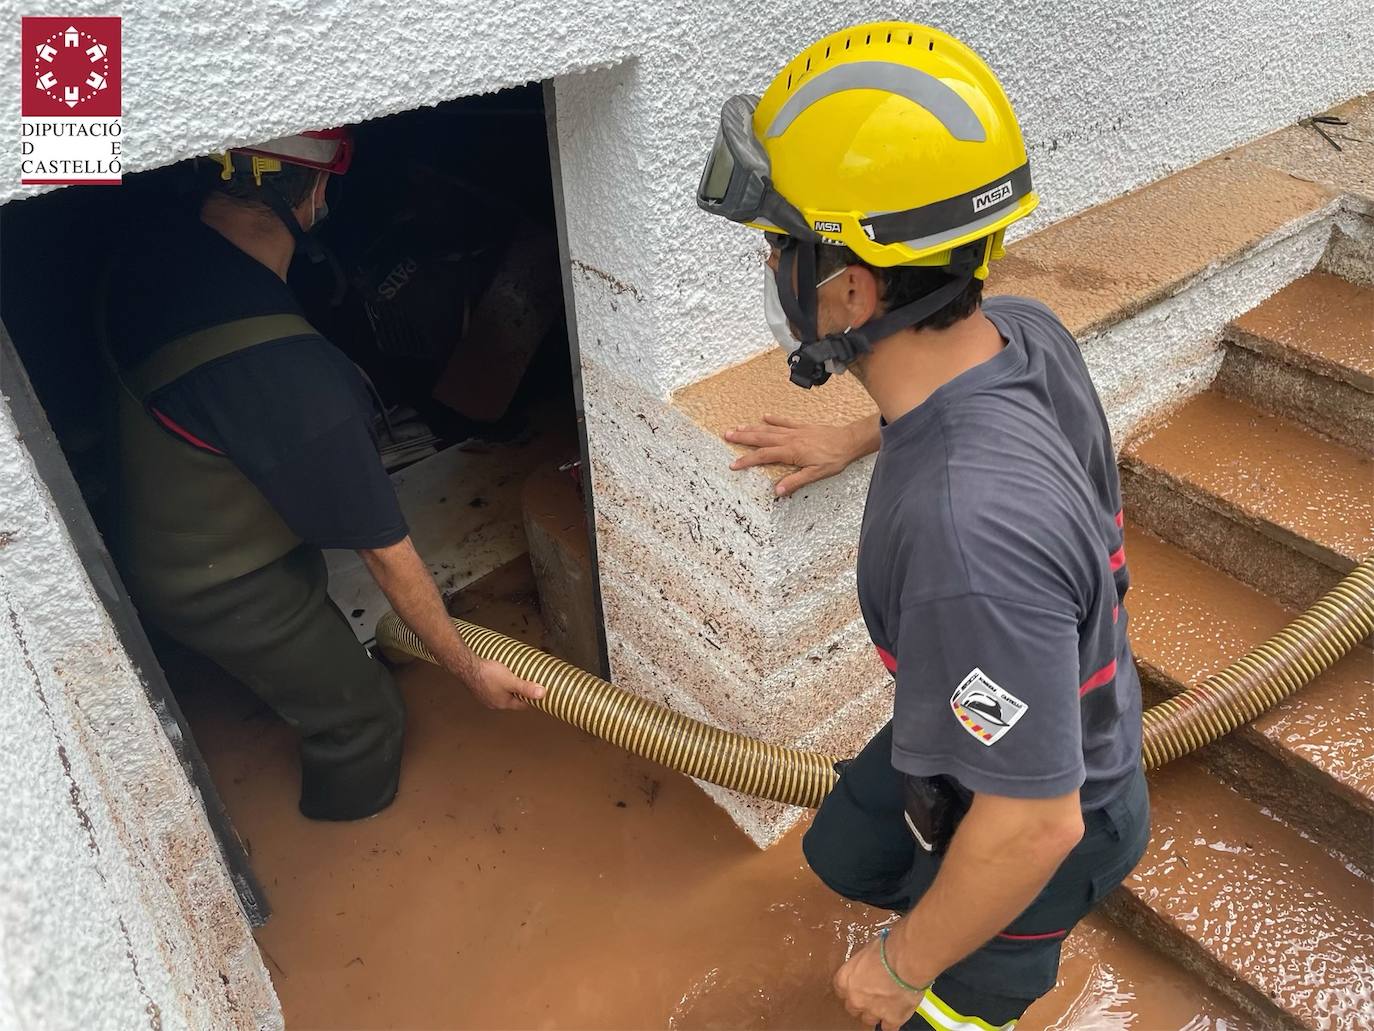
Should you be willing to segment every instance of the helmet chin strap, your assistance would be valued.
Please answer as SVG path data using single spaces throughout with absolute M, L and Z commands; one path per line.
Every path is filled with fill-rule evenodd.
M 782 246 L 775 274 L 779 297 L 789 321 L 800 331 L 803 343 L 816 339 L 818 310 L 815 284 L 816 244 L 802 244 L 789 236 Z
M 295 239 L 297 247 L 306 255 L 312 263 L 318 264 L 327 260 L 324 250 L 314 235 L 302 228 L 291 205 L 282 190 L 270 180 L 262 184 L 261 191 L 264 200 Z M 316 187 L 312 185 L 312 197 Z
M 347 282 L 338 260 L 332 251 L 325 249 L 314 233 L 302 228 L 289 201 L 281 189 L 269 181 L 263 184 L 261 191 L 264 200 L 292 235 L 299 250 L 305 254 L 312 264 L 328 263 L 332 281 L 329 302 L 332 307 L 337 307 L 343 300 L 347 290 Z M 312 187 L 312 208 L 315 187 Z
M 948 282 L 918 299 L 870 320 L 862 326 L 820 337 L 818 329 L 818 301 L 816 283 L 817 258 L 820 245 L 790 240 L 782 249 L 775 273 L 779 296 L 787 317 L 800 332 L 802 343 L 788 357 L 792 383 L 807 389 L 824 384 L 831 376 L 830 366 L 848 367 L 862 354 L 870 352 L 877 342 L 930 316 L 960 295 L 974 278 L 973 269 L 953 271 Z

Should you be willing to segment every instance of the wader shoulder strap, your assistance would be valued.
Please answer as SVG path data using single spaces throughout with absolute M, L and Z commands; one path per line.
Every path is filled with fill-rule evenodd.
M 125 386 L 142 402 L 154 392 L 204 364 L 257 345 L 292 336 L 314 335 L 316 331 L 303 317 L 293 314 L 273 314 L 235 320 L 182 336 L 166 343 L 132 369 L 125 370 L 120 377 Z

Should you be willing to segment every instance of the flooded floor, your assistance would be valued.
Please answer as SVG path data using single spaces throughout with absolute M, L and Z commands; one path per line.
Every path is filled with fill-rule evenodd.
M 688 780 L 605 745 L 536 712 L 496 713 L 482 709 L 438 669 L 416 663 L 397 674 L 410 711 L 400 795 L 390 809 L 367 821 L 341 824 L 311 823 L 296 812 L 298 775 L 293 734 L 241 687 L 208 678 L 182 695 L 186 712 L 273 908 L 273 917 L 257 934 L 291 1028 L 704 1028 L 842 1029 L 856 1026 L 829 992 L 829 978 L 853 946 L 868 939 L 889 915 L 837 899 L 805 869 L 797 832 L 762 853 Z M 1089 1031 L 1233 1031 L 1250 1026 L 1196 981 L 1096 917 L 1067 941 L 1059 988 L 1032 1008 L 1020 1028 Z M 527 562 L 521 559 L 472 586 L 458 599 L 454 612 L 538 645 L 542 632 Z

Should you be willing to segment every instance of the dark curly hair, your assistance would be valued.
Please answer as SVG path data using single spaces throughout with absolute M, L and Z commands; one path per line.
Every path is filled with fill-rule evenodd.
M 817 268 L 818 280 L 830 275 L 845 267 L 858 264 L 872 272 L 880 285 L 880 298 L 884 311 L 890 311 L 918 300 L 949 282 L 950 272 L 938 267 L 915 266 L 875 267 L 864 262 L 848 247 L 825 245 L 818 248 Z M 983 280 L 974 277 L 959 295 L 932 314 L 912 325 L 914 329 L 944 329 L 972 315 L 978 308 L 982 300 Z
M 315 186 L 320 170 L 283 161 L 279 172 L 264 173 L 262 188 L 257 186 L 252 173 L 252 159 L 250 155 L 232 154 L 234 174 L 228 181 L 222 177 L 223 166 L 217 157 L 197 162 L 205 190 L 203 200 L 213 195 L 220 195 L 242 204 L 268 206 L 263 194 L 266 189 L 276 189 L 285 197 L 289 205 L 294 207 L 305 200 Z

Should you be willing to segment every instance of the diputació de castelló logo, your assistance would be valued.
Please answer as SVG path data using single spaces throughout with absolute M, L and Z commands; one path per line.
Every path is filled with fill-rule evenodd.
M 21 21 L 21 183 L 26 185 L 119 184 L 122 172 L 121 19 L 117 17 L 24 17 Z

